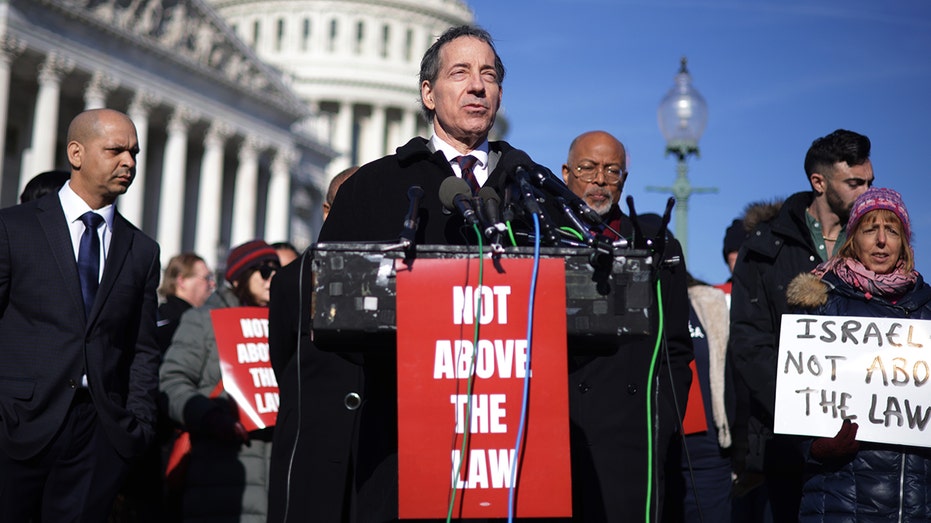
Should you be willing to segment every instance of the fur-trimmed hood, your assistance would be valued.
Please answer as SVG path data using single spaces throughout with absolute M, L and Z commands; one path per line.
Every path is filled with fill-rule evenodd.
M 789 284 L 786 291 L 787 303 L 790 307 L 806 309 L 812 309 L 826 305 L 830 285 L 817 276 L 811 273 L 801 273 L 792 280 Z
M 749 204 L 744 208 L 743 225 L 744 230 L 749 234 L 761 223 L 772 221 L 778 214 L 784 202 L 784 199 L 778 198 L 771 201 L 763 201 L 753 202 Z

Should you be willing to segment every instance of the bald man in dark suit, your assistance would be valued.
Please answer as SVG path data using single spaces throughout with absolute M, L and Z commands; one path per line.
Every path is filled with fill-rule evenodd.
M 127 221 L 113 207 L 118 195 L 124 193 L 133 181 L 138 147 L 135 126 L 125 114 L 109 109 L 87 110 L 75 117 L 68 129 L 67 154 L 72 177 L 60 190 L 28 203 L 0 210 L 0 521 L 104 521 L 133 459 L 140 456 L 153 439 L 159 355 L 156 339 L 156 289 L 160 272 L 158 245 Z

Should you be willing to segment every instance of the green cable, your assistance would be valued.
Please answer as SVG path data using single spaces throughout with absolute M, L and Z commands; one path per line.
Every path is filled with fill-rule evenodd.
M 482 295 L 481 288 L 483 281 L 483 271 L 482 234 L 477 225 L 472 225 L 478 239 L 479 268 L 478 285 L 479 292 L 473 313 L 474 330 L 473 335 L 473 352 L 469 372 L 467 391 L 468 398 L 463 430 L 464 433 L 459 462 L 457 466 L 456 474 L 451 493 L 446 522 L 450 523 L 455 502 L 457 488 L 463 464 L 466 460 L 465 453 L 468 444 L 471 428 L 471 416 L 472 404 L 471 393 L 475 377 L 474 371 L 477 359 L 479 330 L 479 318 L 482 305 Z
M 564 226 L 559 229 L 571 233 L 575 236 L 581 241 L 584 241 L 584 236 L 578 231 L 570 227 Z
M 506 224 L 507 229 L 509 237 L 511 241 L 512 245 L 516 247 L 517 245 L 516 239 L 513 232 L 510 221 L 509 220 Z
M 654 370 L 661 343 L 662 335 L 664 327 L 663 306 L 661 288 L 661 281 L 657 277 L 656 287 L 658 318 L 658 326 L 656 342 L 649 370 L 646 399 L 647 397 L 647 423 L 648 447 L 647 487 L 645 521 L 649 523 L 650 519 L 650 510 L 652 494 L 653 458 L 652 410 L 652 391 Z

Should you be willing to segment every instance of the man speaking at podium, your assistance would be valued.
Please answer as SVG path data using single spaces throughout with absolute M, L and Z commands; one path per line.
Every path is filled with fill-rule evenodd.
M 346 355 L 347 360 L 314 348 L 309 336 L 311 264 L 296 261 L 283 268 L 273 282 L 270 309 L 270 350 L 281 390 L 282 409 L 304 385 L 300 440 L 298 445 L 275 445 L 275 453 L 298 451 L 286 466 L 291 480 L 274 481 L 270 493 L 270 521 L 390 521 L 398 518 L 397 420 L 395 351 L 385 348 Z M 472 25 L 449 28 L 426 52 L 421 62 L 420 83 L 422 109 L 435 130 L 430 140 L 416 136 L 394 153 L 363 166 L 341 186 L 318 240 L 322 242 L 374 242 L 398 239 L 409 206 L 408 191 L 414 185 L 424 189 L 414 241 L 419 244 L 465 244 L 470 240 L 462 234 L 462 217 L 445 213 L 439 196 L 441 183 L 450 176 L 461 177 L 475 193 L 481 185 L 497 186 L 506 175 L 498 160 L 513 147 L 502 141 L 488 142 L 488 135 L 500 106 L 505 69 L 488 32 Z M 303 363 L 294 362 L 298 311 L 302 311 L 301 339 Z M 297 475 L 315 478 L 310 484 L 294 480 Z

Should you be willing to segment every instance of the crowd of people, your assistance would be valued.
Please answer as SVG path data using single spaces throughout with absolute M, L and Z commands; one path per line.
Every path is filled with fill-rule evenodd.
M 25 188 L 20 205 L 0 210 L 0 521 L 388 522 L 399 519 L 398 381 L 397 345 L 384 339 L 333 350 L 315 344 L 312 318 L 315 272 L 306 255 L 289 243 L 256 239 L 231 248 L 220 273 L 194 252 L 176 254 L 161 271 L 158 245 L 121 216 L 115 204 L 133 181 L 138 146 L 133 121 L 114 109 L 92 109 L 76 115 L 68 130 L 66 151 L 71 170 L 43 173 Z M 593 216 L 588 225 L 558 222 L 580 239 L 655 248 L 657 293 L 649 303 L 650 337 L 625 336 L 607 349 L 572 339 L 566 349 L 571 512 L 540 521 L 616 522 L 621 521 L 931 521 L 931 448 L 858 440 L 856 418 L 839 419 L 834 437 L 776 433 L 777 363 L 783 313 L 931 320 L 931 289 L 915 269 L 909 214 L 897 191 L 875 187 L 868 137 L 842 129 L 814 140 L 803 161 L 810 188 L 782 200 L 751 203 L 724 233 L 723 256 L 733 278 L 716 286 L 694 279 L 688 271 L 681 247 L 659 216 L 624 213 L 619 202 L 629 174 L 625 144 L 601 129 L 582 133 L 570 143 L 557 195 L 540 203 L 558 218 L 563 211 L 553 206 L 574 195 Z M 474 195 L 489 187 L 505 195 L 521 150 L 488 138 L 501 103 L 505 68 L 489 34 L 477 26 L 459 26 L 445 31 L 423 55 L 419 82 L 423 114 L 434 130 L 429 138 L 414 137 L 392 154 L 338 174 L 326 196 L 320 242 L 397 242 L 402 224 L 414 223 L 409 240 L 424 245 L 474 246 L 469 213 L 442 202 L 444 180 L 459 176 Z M 225 379 L 218 314 L 246 307 L 267 319 L 267 355 L 279 397 L 275 422 L 252 429 L 240 412 L 242 391 Z M 409 188 L 423 189 L 412 217 Z M 524 220 L 548 214 L 529 205 Z

